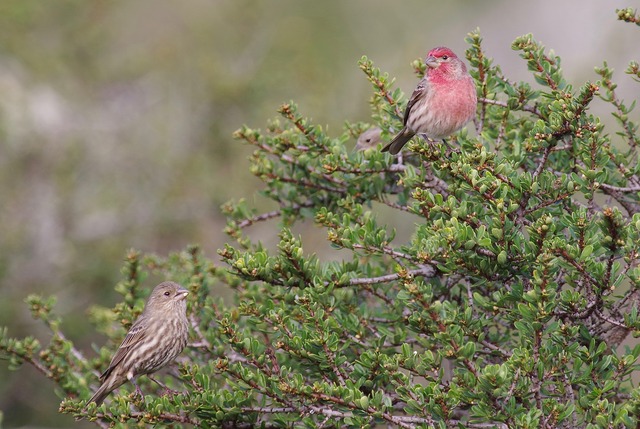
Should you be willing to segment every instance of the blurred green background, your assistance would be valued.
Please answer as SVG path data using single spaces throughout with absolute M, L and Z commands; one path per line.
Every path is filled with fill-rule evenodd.
M 60 300 L 56 311 L 64 317 L 66 333 L 90 357 L 92 345 L 104 342 L 86 322 L 86 309 L 93 304 L 112 306 L 118 298 L 113 289 L 127 248 L 162 254 L 180 250 L 190 243 L 200 243 L 212 259 L 225 240 L 219 206 L 228 199 L 246 197 L 259 207 L 263 202 L 253 196 L 260 183 L 249 174 L 247 158 L 252 149 L 232 139 L 230 134 L 243 124 L 262 129 L 281 103 L 293 99 L 315 123 L 327 125 L 330 135 L 340 135 L 344 121 L 369 121 L 370 87 L 356 63 L 365 54 L 379 67 L 397 78 L 397 85 L 408 94 L 417 83 L 409 63 L 436 45 L 446 45 L 463 56 L 465 35 L 479 26 L 486 51 L 511 79 L 533 81 L 523 61 L 509 48 L 514 38 L 529 32 L 562 57 L 567 80 L 575 85 L 597 78 L 592 68 L 605 60 L 616 69 L 619 92 L 626 100 L 638 98 L 638 88 L 623 71 L 630 60 L 640 60 L 640 32 L 636 27 L 616 21 L 615 8 L 633 6 L 635 2 L 586 0 L 518 2 L 504 0 L 466 1 L 424 1 L 342 0 L 309 1 L 187 0 L 80 1 L 2 0 L 0 12 L 0 326 L 8 325 L 10 336 L 34 334 L 46 340 L 48 333 L 32 320 L 23 301 L 29 293 L 56 294 Z M 90 426 L 56 414 L 59 401 L 50 383 L 28 367 L 10 373 L 0 361 L 0 410 L 4 415 L 4 427 L 45 427 Z M 325 232 L 311 226 L 305 251 L 326 252 Z M 275 241 L 274 227 L 255 226 L 251 235 L 268 243 Z

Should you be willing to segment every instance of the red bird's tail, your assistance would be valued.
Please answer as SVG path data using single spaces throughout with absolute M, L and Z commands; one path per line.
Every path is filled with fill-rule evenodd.
M 399 153 L 402 148 L 415 134 L 414 132 L 410 130 L 405 126 L 396 136 L 396 137 L 381 150 L 383 152 L 388 152 L 393 155 Z

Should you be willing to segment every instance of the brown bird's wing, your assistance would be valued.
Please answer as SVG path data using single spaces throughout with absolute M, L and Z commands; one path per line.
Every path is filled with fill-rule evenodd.
M 403 121 L 403 125 L 406 125 L 408 120 L 411 109 L 418 99 L 422 98 L 427 90 L 427 85 L 426 78 L 423 78 L 418 84 L 414 90 L 408 102 L 407 106 L 405 110 Z
M 145 322 L 140 318 L 131 328 L 128 332 L 125 338 L 119 347 L 112 359 L 109 366 L 100 377 L 101 380 L 106 379 L 113 370 L 125 357 L 131 349 L 134 346 L 140 342 L 146 335 L 147 330 L 144 328 Z

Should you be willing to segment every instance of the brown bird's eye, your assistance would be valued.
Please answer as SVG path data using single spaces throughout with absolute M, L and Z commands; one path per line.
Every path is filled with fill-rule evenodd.
M 170 296 L 170 292 L 168 291 L 167 291 L 163 294 L 166 296 Z

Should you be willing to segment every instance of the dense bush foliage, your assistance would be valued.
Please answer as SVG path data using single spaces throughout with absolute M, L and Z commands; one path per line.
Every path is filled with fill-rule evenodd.
M 371 124 L 347 123 L 343 135 L 332 137 L 300 113 L 294 103 L 285 104 L 265 131 L 243 127 L 235 137 L 255 147 L 250 170 L 265 183 L 260 195 L 275 202 L 273 211 L 258 214 L 242 200 L 224 205 L 231 242 L 218 252 L 225 264 L 219 267 L 196 247 L 166 258 L 129 252 L 123 281 L 116 286 L 124 301 L 113 309 L 93 308 L 90 319 L 112 340 L 96 353 L 77 350 L 61 331 L 52 298 L 29 297 L 32 313 L 51 328 L 53 338 L 44 346 L 34 338 L 12 339 L 4 331 L 0 344 L 12 367 L 30 363 L 60 387 L 61 411 L 92 420 L 101 426 L 164 423 L 197 425 L 203 427 L 368 427 L 374 425 L 412 427 L 636 427 L 640 408 L 640 390 L 634 387 L 640 349 L 632 334 L 639 333 L 640 271 L 640 185 L 637 125 L 628 118 L 634 104 L 627 104 L 616 94 L 612 71 L 604 64 L 596 68 L 597 81 L 574 86 L 564 81 L 559 59 L 526 34 L 513 43 L 537 83 L 512 83 L 483 51 L 479 33 L 471 33 L 466 57 L 480 97 L 475 131 L 458 133 L 456 150 L 414 139 L 400 159 L 373 149 L 352 153 L 347 143 Z M 167 395 L 142 376 L 143 399 L 135 396 L 129 383 L 112 394 L 101 408 L 85 402 L 97 386 L 97 377 L 144 304 L 149 272 L 180 282 L 190 289 L 191 343 L 170 372 L 169 384 L 179 392 Z M 373 86 L 372 123 L 382 128 L 385 142 L 399 126 L 406 97 L 366 57 L 359 64 Z M 329 262 L 304 250 L 306 239 L 291 232 L 296 224 L 311 220 L 323 230 L 338 256 Z M 278 249 L 269 249 L 246 232 L 260 222 L 278 223 Z M 588 110 L 597 98 L 609 103 L 619 126 L 613 135 Z M 211 286 L 224 282 L 235 291 L 236 302 L 227 305 L 209 294 Z M 393 229 L 409 222 L 414 228 L 409 240 L 399 241 Z M 640 81 L 639 65 L 632 63 L 626 73 Z M 424 72 L 424 64 L 415 61 L 416 74 Z

